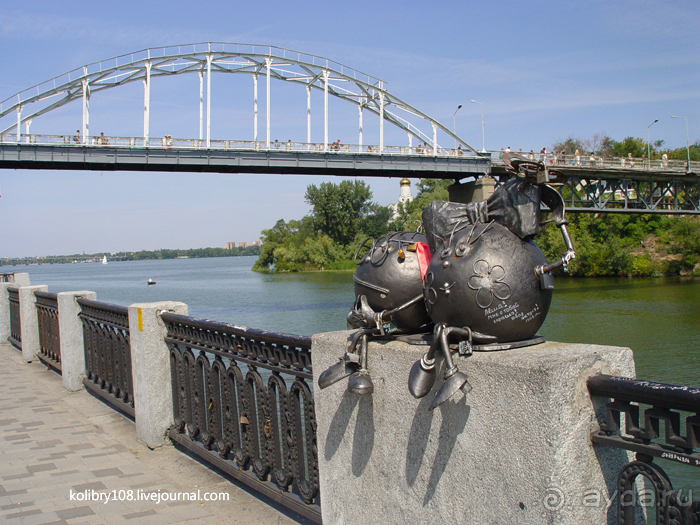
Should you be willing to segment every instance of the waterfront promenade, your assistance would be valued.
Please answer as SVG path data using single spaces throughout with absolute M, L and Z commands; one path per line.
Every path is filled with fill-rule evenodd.
M 311 523 L 271 502 L 254 495 L 171 446 L 150 450 L 137 441 L 133 422 L 85 391 L 71 393 L 62 388 L 61 377 L 38 361 L 28 364 L 23 361 L 19 352 L 8 344 L 0 344 L 0 424 L 0 522 L 8 524 L 147 524 L 280 524 Z M 154 501 L 80 501 L 86 493 L 123 496 L 150 493 L 187 494 L 228 494 L 228 501 L 170 501 L 158 503 Z

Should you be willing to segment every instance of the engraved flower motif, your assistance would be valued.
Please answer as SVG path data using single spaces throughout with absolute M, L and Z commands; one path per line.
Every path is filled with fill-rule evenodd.
M 491 267 L 486 260 L 481 259 L 475 262 L 473 268 L 474 274 L 469 278 L 468 283 L 469 288 L 477 291 L 476 296 L 477 305 L 484 309 L 489 308 L 493 302 L 494 297 L 500 300 L 506 300 L 510 298 L 511 294 L 511 289 L 503 280 L 506 276 L 506 271 L 502 266 L 498 265 Z

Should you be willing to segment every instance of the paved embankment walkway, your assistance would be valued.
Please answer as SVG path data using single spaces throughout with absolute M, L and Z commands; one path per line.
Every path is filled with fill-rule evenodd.
M 309 522 L 258 497 L 214 472 L 172 446 L 150 450 L 137 441 L 134 423 L 85 391 L 70 393 L 63 389 L 60 376 L 37 361 L 29 364 L 22 361 L 20 352 L 7 344 L 0 344 L 0 523 L 7 524 L 148 524 L 288 524 Z M 86 493 L 128 497 L 128 493 L 191 493 L 198 491 L 205 493 L 227 493 L 230 501 L 178 501 L 157 503 L 153 501 L 79 501 Z

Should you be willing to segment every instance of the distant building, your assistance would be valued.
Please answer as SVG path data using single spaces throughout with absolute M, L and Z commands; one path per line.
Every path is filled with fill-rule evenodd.
M 227 242 L 226 245 L 226 249 L 229 250 L 233 250 L 231 249 L 235 248 L 235 242 Z
M 411 192 L 411 183 L 407 178 L 403 178 L 400 182 L 400 193 L 398 202 L 387 206 L 392 210 L 391 220 L 397 219 L 399 215 L 398 210 L 399 203 L 405 205 L 412 201 L 413 199 Z
M 239 242 L 238 245 L 241 248 L 246 248 L 248 244 L 247 242 Z
M 258 241 L 252 241 L 247 244 L 250 246 L 259 246 L 261 245 L 261 241 L 257 240 Z

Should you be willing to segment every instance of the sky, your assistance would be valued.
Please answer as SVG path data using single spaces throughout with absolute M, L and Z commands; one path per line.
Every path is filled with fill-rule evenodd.
M 696 1 L 618 1 L 386 2 L 181 2 L 177 1 L 63 2 L 36 0 L 0 9 L 0 100 L 83 65 L 147 48 L 207 41 L 271 45 L 329 58 L 385 81 L 388 91 L 444 124 L 477 149 L 482 149 L 481 108 L 470 99 L 483 103 L 485 149 L 506 148 L 539 151 L 571 136 L 586 140 L 601 132 L 619 141 L 628 136 L 663 140 L 666 147 L 686 147 L 686 122 L 669 115 L 687 117 L 691 144 L 700 138 L 700 4 Z M 303 198 L 308 185 L 342 179 L 307 176 L 0 170 L 0 257 L 12 257 L 225 246 L 226 242 L 254 241 L 279 219 L 299 219 L 310 211 Z M 174 132 L 195 138 L 198 134 L 198 76 L 180 75 L 151 83 L 151 137 Z M 248 75 L 212 75 L 212 138 L 252 140 L 252 83 Z M 143 87 L 135 83 L 92 96 L 90 126 L 92 134 L 139 136 L 142 130 Z M 272 84 L 272 139 L 306 141 L 305 91 Z M 79 101 L 33 120 L 31 133 L 71 134 L 82 125 Z M 330 107 L 330 139 L 353 144 L 357 141 L 356 109 L 335 101 Z M 366 178 L 379 205 L 398 201 L 399 179 Z M 319 109 L 323 98 L 312 98 L 312 140 L 323 141 Z M 366 119 L 365 144 L 377 136 L 378 120 Z M 385 144 L 404 145 L 406 134 L 388 133 Z M 264 111 L 259 121 L 264 136 Z

